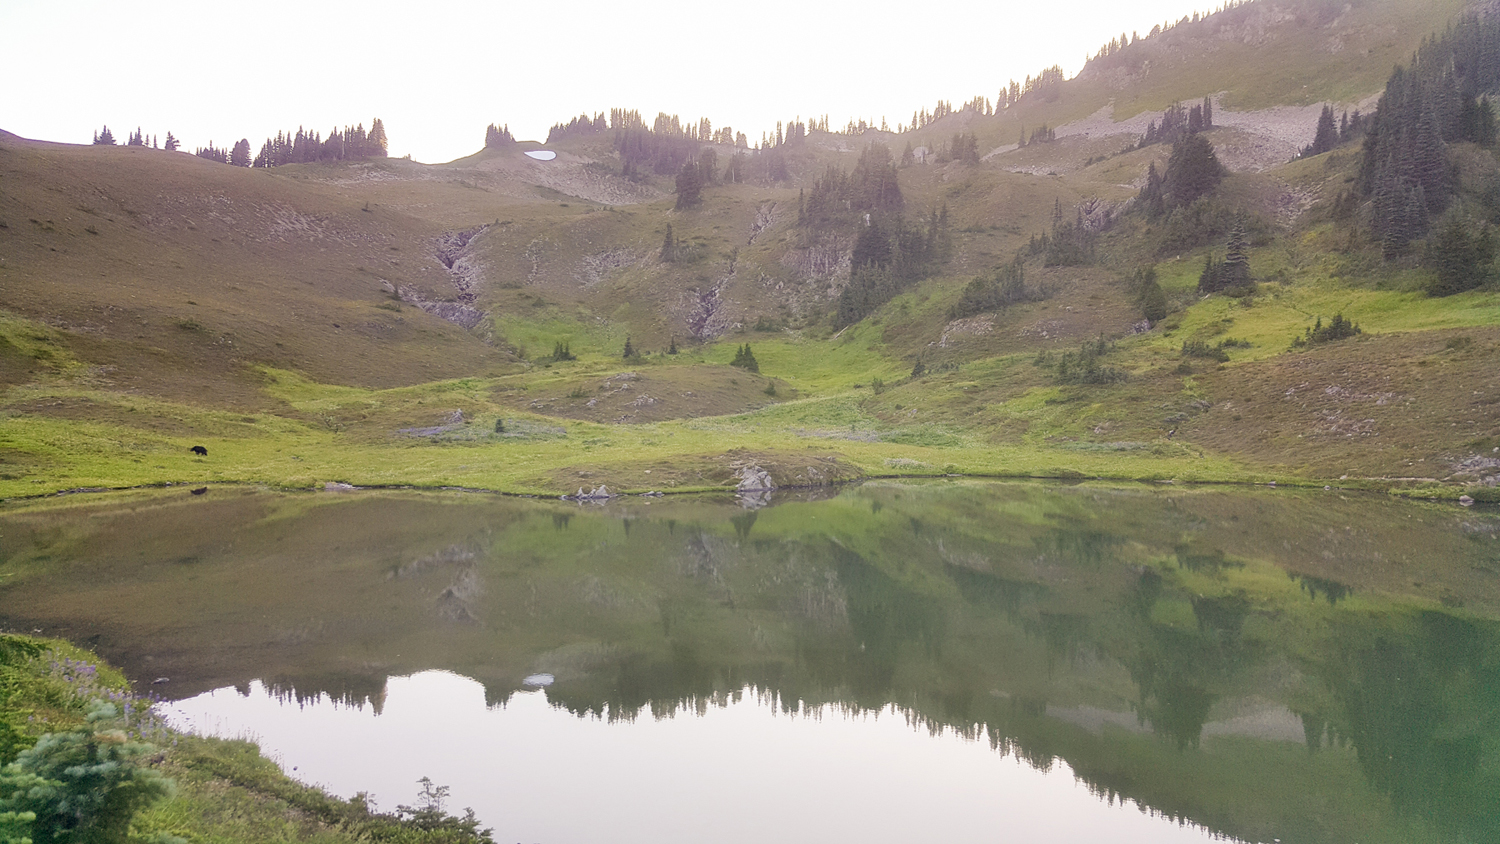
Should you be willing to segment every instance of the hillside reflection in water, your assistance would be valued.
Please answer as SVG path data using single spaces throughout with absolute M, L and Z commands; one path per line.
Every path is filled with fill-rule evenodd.
M 687 794 L 730 819 L 774 817 L 809 797 L 765 796 L 735 779 L 756 755 L 781 733 L 751 741 L 763 721 L 809 745 L 842 731 L 898 729 L 902 743 L 946 733 L 909 760 L 871 761 L 859 742 L 820 754 L 776 753 L 752 782 L 818 796 L 811 816 L 881 818 L 880 829 L 930 828 L 937 794 L 984 794 L 960 803 L 989 811 L 1001 799 L 1002 829 L 1107 811 L 1124 836 L 1138 804 L 1169 818 L 1241 840 L 1429 844 L 1500 840 L 1500 515 L 1491 510 L 1326 491 L 1120 488 L 1031 484 L 878 482 L 812 498 L 778 492 L 759 510 L 729 498 L 623 499 L 603 506 L 454 494 L 384 493 L 291 495 L 216 489 L 212 496 L 144 493 L 0 510 L 0 624 L 86 642 L 141 683 L 180 701 L 217 688 L 228 707 L 268 697 L 296 704 L 331 699 L 349 708 L 340 716 L 390 726 L 401 719 L 372 714 L 415 708 L 434 748 L 480 765 L 485 777 L 467 784 L 438 770 L 400 768 L 415 751 L 381 735 L 323 755 L 361 759 L 343 791 L 376 790 L 387 807 L 414 799 L 417 776 L 453 787 L 456 807 L 494 805 L 498 841 L 513 840 L 506 824 L 622 803 L 652 819 L 616 823 L 653 837 L 689 809 L 658 810 L 644 796 Z M 1048 771 L 1083 802 L 1008 801 L 1036 785 L 993 780 L 993 771 Z M 411 676 L 451 671 L 475 716 L 449 716 L 444 693 L 410 704 Z M 821 719 L 773 717 L 754 699 L 719 709 L 747 689 L 825 713 Z M 584 751 L 616 743 L 635 764 L 610 773 Z M 540 744 L 483 751 L 482 740 L 534 732 Z M 865 760 L 853 773 L 819 773 L 809 761 Z M 741 724 L 722 738 L 680 739 L 719 724 Z M 665 747 L 703 748 L 723 749 L 669 762 Z M 969 761 L 935 762 L 922 755 L 953 746 Z M 523 690 L 533 673 L 556 678 L 541 694 Z M 249 720 L 222 726 L 270 736 L 271 729 Z M 300 740 L 281 750 L 303 775 Z M 562 785 L 529 775 L 559 764 Z M 554 795 L 505 803 L 530 786 Z M 309 749 L 335 731 L 312 731 Z
M 471 805 L 501 841 L 572 842 L 767 842 L 1006 840 L 1036 842 L 1194 842 L 1215 839 L 1206 831 L 1098 799 L 1061 763 L 1047 773 L 993 751 L 988 742 L 917 727 L 894 709 L 851 715 L 831 706 L 792 714 L 750 691 L 667 718 L 580 719 L 546 702 L 545 691 L 515 694 L 503 707 L 488 708 L 481 684 L 443 671 L 390 679 L 381 708 L 339 705 L 326 698 L 298 704 L 253 683 L 248 694 L 225 688 L 170 705 L 173 724 L 228 736 L 251 734 L 295 776 L 345 794 L 368 790 L 382 807 L 411 802 L 416 780 L 424 775 L 452 787 L 450 811 Z

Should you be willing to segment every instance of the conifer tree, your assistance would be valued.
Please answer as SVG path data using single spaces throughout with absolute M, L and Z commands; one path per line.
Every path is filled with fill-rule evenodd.
M 1446 296 L 1480 287 L 1492 276 L 1496 245 L 1493 229 L 1484 221 L 1476 225 L 1455 210 L 1444 217 L 1435 230 L 1427 246 L 1424 263 L 1436 272 L 1436 280 L 1428 285 L 1428 293 L 1437 296 Z
M 742 368 L 754 373 L 759 373 L 759 365 L 751 350 L 750 345 L 747 343 L 737 349 L 735 357 L 730 364 L 736 367 Z
M 677 244 L 671 224 L 668 222 L 660 254 L 660 259 L 664 262 L 675 262 L 677 255 Z
M 1248 285 L 1251 279 L 1249 266 L 1248 239 L 1243 219 L 1237 219 L 1233 226 L 1229 235 L 1225 260 L 1220 270 L 1221 276 L 1220 281 L 1223 288 Z
M 163 148 L 168 151 L 175 151 L 179 149 L 180 145 L 180 141 L 169 131 L 165 142 Z
M 362 154 L 369 157 L 383 158 L 388 156 L 388 139 L 381 119 L 377 117 L 372 120 L 372 125 L 366 139 L 367 148 Z
M 234 144 L 230 154 L 229 161 L 233 166 L 244 167 L 249 167 L 253 163 L 250 151 L 250 144 L 248 140 L 243 138 Z
M 676 194 L 677 198 L 675 208 L 681 210 L 693 207 L 700 204 L 703 185 L 701 172 L 694 161 L 689 160 L 684 162 L 676 178 Z
M 1137 304 L 1146 320 L 1153 325 L 1166 317 L 1168 304 L 1166 296 L 1158 281 L 1154 267 L 1137 272 L 1135 282 Z
M 1139 201 L 1150 218 L 1154 219 L 1161 216 L 1165 211 L 1165 196 L 1161 177 L 1153 161 L 1148 163 L 1148 171 L 1146 181 L 1139 196 Z
M 93 144 L 98 145 L 115 145 L 116 141 L 110 129 L 105 125 L 100 132 L 94 135 Z
M 1192 133 L 1183 136 L 1174 144 L 1162 182 L 1162 187 L 1168 209 L 1187 206 L 1199 198 L 1212 192 L 1224 178 L 1225 170 L 1216 157 L 1213 146 L 1202 134 Z
M 1335 124 L 1333 112 L 1331 106 L 1325 104 L 1318 120 L 1315 131 L 1315 136 L 1311 144 L 1302 150 L 1302 157 L 1309 157 L 1321 154 L 1332 150 L 1339 142 L 1340 133 Z

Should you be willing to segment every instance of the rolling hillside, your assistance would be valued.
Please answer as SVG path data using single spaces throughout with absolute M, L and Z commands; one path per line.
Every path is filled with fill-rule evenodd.
M 619 153 L 621 131 L 576 132 L 552 144 L 506 142 L 443 166 L 388 159 L 247 169 L 148 148 L 74 145 L 0 137 L 0 497 L 144 484 L 430 485 L 558 494 L 603 484 L 616 491 L 722 488 L 759 465 L 782 487 L 877 475 L 976 474 L 1376 485 L 1426 494 L 1492 496 L 1500 468 L 1500 300 L 1494 285 L 1442 298 L 1424 294 L 1433 272 L 1416 251 L 1390 262 L 1338 205 L 1362 173 L 1359 138 L 1302 161 L 1324 103 L 1369 115 L 1391 69 L 1466 10 L 1463 2 L 1257 0 L 1104 50 L 1076 79 L 1038 83 L 1007 107 L 972 104 L 899 132 L 807 130 L 761 151 L 651 134 L 652 142 L 715 164 L 699 205 L 677 209 L 676 167 L 635 168 Z M 1149 168 L 1168 171 L 1174 146 L 1137 143 L 1177 103 L 1208 103 L 1213 121 L 1201 133 L 1230 172 L 1192 222 L 1153 222 L 1135 207 Z M 814 219 L 831 173 L 863 173 L 873 144 L 886 147 L 901 201 L 871 216 L 849 201 Z M 1484 208 L 1500 174 L 1492 144 L 1452 143 L 1449 153 L 1465 207 Z M 1246 230 L 1250 295 L 1200 295 L 1199 271 L 1225 255 L 1232 222 Z M 898 285 L 861 263 L 871 226 L 922 237 L 923 264 L 893 238 L 913 275 Z M 975 311 L 968 298 L 1019 260 L 1023 295 Z M 1292 346 L 1337 313 L 1362 329 L 1348 341 Z M 1055 261 L 1047 246 L 1072 226 L 1089 232 L 1087 258 Z M 1137 287 L 1148 268 L 1159 281 L 1165 311 L 1148 320 Z M 850 317 L 851 283 L 887 285 Z M 749 343 L 760 371 L 729 365 Z M 1079 360 L 1095 361 L 1083 381 L 1067 373 Z

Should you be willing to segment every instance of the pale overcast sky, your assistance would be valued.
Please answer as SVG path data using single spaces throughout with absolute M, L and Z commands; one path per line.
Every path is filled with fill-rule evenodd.
M 121 141 L 138 126 L 162 139 L 170 129 L 188 149 L 249 138 L 253 150 L 279 129 L 317 131 L 383 119 L 393 154 L 427 162 L 444 162 L 479 150 L 488 123 L 508 124 L 518 139 L 544 140 L 550 125 L 581 113 L 635 107 L 650 121 L 660 111 L 731 126 L 755 140 L 781 120 L 827 114 L 835 127 L 855 118 L 909 122 L 912 112 L 946 98 L 957 106 L 978 94 L 993 99 L 1003 84 L 1057 63 L 1071 76 L 1109 38 L 1212 8 L 1194 0 L 1076 0 L 884 4 L 814 0 L 759 0 L 729 5 L 688 2 L 477 2 L 473 0 L 337 3 L 312 1 L 271 5 L 176 0 L 0 0 L 0 124 L 0 128 L 28 138 L 85 144 L 103 124 Z

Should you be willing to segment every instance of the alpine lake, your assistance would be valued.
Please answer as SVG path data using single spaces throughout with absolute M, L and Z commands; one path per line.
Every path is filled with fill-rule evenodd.
M 230 737 L 251 736 L 291 774 L 345 796 L 367 791 L 383 809 L 412 800 L 421 777 L 450 787 L 449 810 L 472 806 L 499 843 L 1023 841 L 1030 842 L 1500 842 L 1500 511 L 1334 490 L 941 481 L 884 482 L 756 497 L 627 497 L 591 503 L 452 492 L 378 491 L 296 493 L 219 486 L 193 497 L 183 488 L 7 503 L 0 511 L 0 626 L 75 640 L 121 667 L 176 725 Z

